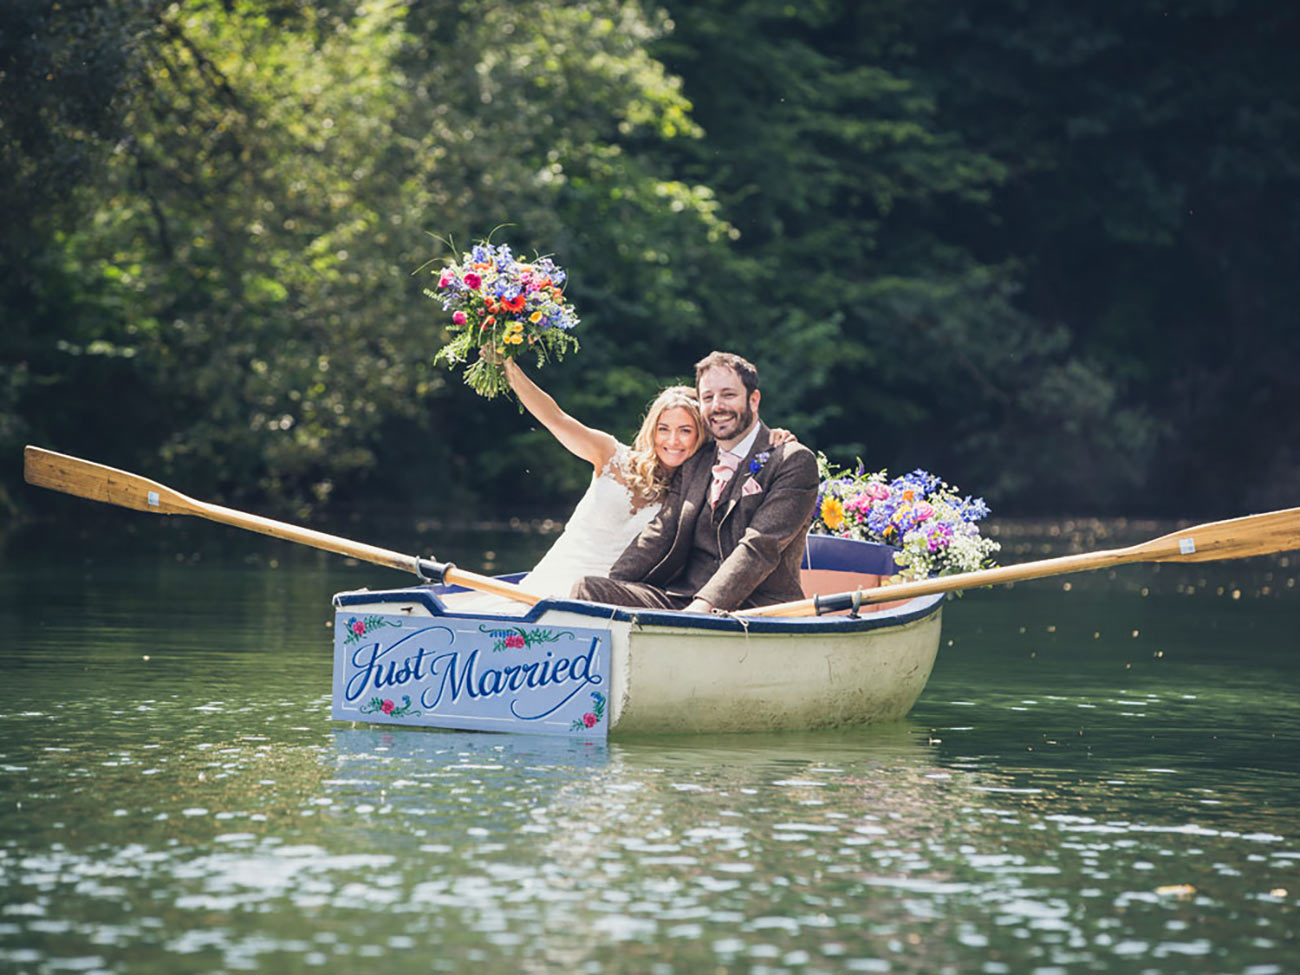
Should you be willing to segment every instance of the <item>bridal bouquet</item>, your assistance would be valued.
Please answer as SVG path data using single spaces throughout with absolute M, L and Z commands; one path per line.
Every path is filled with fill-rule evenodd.
M 856 471 L 832 469 L 824 455 L 819 455 L 820 484 L 817 511 L 810 531 L 891 545 L 899 549 L 894 559 L 901 567 L 900 576 L 907 580 L 971 571 L 992 565 L 992 553 L 1000 549 L 998 542 L 982 537 L 976 523 L 990 512 L 984 500 L 960 495 L 957 488 L 920 469 L 890 480 L 885 470 L 868 474 L 860 463 Z
M 516 258 L 507 244 L 494 245 L 484 241 L 438 271 L 437 287 L 423 293 L 440 302 L 444 311 L 449 312 L 452 337 L 435 355 L 434 362 L 445 361 L 449 366 L 468 361 L 471 354 L 486 346 L 494 350 L 497 358 L 492 361 L 479 355 L 465 372 L 465 383 L 488 399 L 509 389 L 501 360 L 529 351 L 535 354 L 538 366 L 550 358 L 561 359 L 566 351 L 578 349 L 578 341 L 571 333 L 579 321 L 573 306 L 566 302 L 562 289 L 568 275 L 547 256 L 528 262 Z

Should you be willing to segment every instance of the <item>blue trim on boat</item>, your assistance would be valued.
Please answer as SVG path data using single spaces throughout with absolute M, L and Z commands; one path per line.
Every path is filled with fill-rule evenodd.
M 533 624 L 550 611 L 563 611 L 604 621 L 617 620 L 640 625 L 734 632 L 802 634 L 860 632 L 901 625 L 925 618 L 937 612 L 946 595 L 942 593 L 918 597 L 898 607 L 866 612 L 856 619 L 848 616 L 796 617 L 735 617 L 616 606 L 552 597 L 541 600 L 523 615 L 504 617 L 499 614 L 458 612 L 448 608 L 439 597 L 469 591 L 465 586 L 431 585 L 403 589 L 347 592 L 334 596 L 335 607 L 380 603 L 415 603 L 423 606 L 433 615 L 461 618 L 505 619 Z M 892 558 L 896 550 L 888 546 L 824 535 L 809 535 L 803 567 L 807 568 L 810 562 L 818 569 L 887 574 L 897 571 Z M 526 573 L 513 573 L 495 578 L 516 584 Z
M 918 597 L 899 607 L 866 613 L 856 619 L 846 616 L 800 617 L 737 617 L 624 607 L 555 598 L 545 598 L 518 617 L 450 611 L 437 596 L 467 591 L 461 587 L 430 586 L 396 590 L 345 592 L 334 596 L 335 607 L 389 603 L 415 603 L 423 606 L 434 616 L 504 620 L 521 623 L 536 623 L 549 611 L 563 611 L 603 621 L 618 620 L 640 625 L 734 632 L 802 634 L 860 632 L 900 625 L 924 618 L 938 611 L 945 597 L 943 593 Z

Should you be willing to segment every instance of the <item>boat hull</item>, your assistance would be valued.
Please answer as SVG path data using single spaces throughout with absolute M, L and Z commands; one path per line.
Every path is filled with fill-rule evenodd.
M 796 730 L 899 720 L 908 713 L 922 693 L 935 661 L 940 638 L 941 610 L 936 604 L 934 611 L 909 622 L 869 630 L 802 634 L 702 632 L 676 627 L 631 628 L 623 640 L 614 640 L 614 687 L 623 694 L 613 700 L 610 733 L 639 734 Z
M 519 641 L 538 631 L 598 634 L 608 647 L 607 672 L 601 675 L 601 727 L 588 729 L 573 721 L 573 731 L 622 735 L 793 730 L 894 721 L 906 715 L 925 688 L 940 642 L 943 595 L 925 596 L 852 615 L 793 618 L 739 617 L 625 608 L 548 598 L 519 614 L 457 610 L 458 594 L 473 595 L 455 586 L 425 586 L 402 590 L 346 592 L 335 595 L 338 628 L 369 613 L 404 626 L 425 618 L 464 631 L 519 632 Z M 425 712 L 400 723 L 444 727 L 474 726 L 442 723 L 425 696 Z M 345 660 L 337 656 L 335 716 L 344 719 L 339 694 Z M 364 720 L 385 721 L 387 714 L 373 714 Z M 569 726 L 556 724 L 549 733 L 559 733 Z M 859 560 L 865 553 L 849 550 Z

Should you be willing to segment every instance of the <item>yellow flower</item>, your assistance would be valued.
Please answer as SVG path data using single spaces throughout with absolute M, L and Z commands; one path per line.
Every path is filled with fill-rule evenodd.
M 536 324 L 541 320 L 543 316 L 543 312 L 539 311 L 534 312 L 529 318 L 530 323 Z
M 820 513 L 823 523 L 832 531 L 837 531 L 844 525 L 845 515 L 843 503 L 839 498 L 829 494 L 823 501 Z
M 503 336 L 503 342 L 513 344 L 520 344 L 524 341 L 522 335 L 518 333 L 513 333 Z

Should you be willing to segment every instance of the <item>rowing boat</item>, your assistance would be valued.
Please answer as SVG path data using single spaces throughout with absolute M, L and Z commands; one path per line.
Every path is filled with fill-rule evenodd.
M 861 607 L 861 612 L 798 618 L 752 618 L 624 608 L 556 598 L 544 599 L 521 615 L 457 610 L 459 586 L 443 584 L 390 590 L 342 592 L 336 595 L 333 717 L 339 720 L 589 736 L 791 730 L 892 721 L 904 716 L 919 697 L 931 672 L 939 644 L 943 593 Z M 806 595 L 873 588 L 896 571 L 890 547 L 828 536 L 809 536 L 802 569 Z
M 892 720 L 904 716 L 925 687 L 939 643 L 941 601 L 947 592 L 1142 562 L 1204 562 L 1300 550 L 1300 507 L 1184 527 L 1140 544 L 908 582 L 871 592 L 896 567 L 891 548 L 820 535 L 809 537 L 802 570 L 806 599 L 725 616 L 633 610 L 536 597 L 513 584 L 520 576 L 500 579 L 194 499 L 147 477 L 29 445 L 24 450 L 24 477 L 31 484 L 150 513 L 195 516 L 408 572 L 437 584 L 412 589 L 336 594 L 333 717 L 342 720 L 588 735 L 794 729 Z M 524 617 L 455 611 L 456 596 L 471 589 L 532 606 Z

